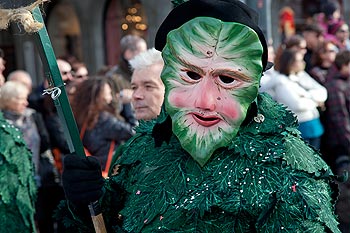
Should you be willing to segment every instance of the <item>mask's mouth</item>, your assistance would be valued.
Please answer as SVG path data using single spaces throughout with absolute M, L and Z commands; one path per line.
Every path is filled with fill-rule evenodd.
M 209 116 L 203 116 L 197 113 L 193 113 L 191 114 L 195 121 L 199 124 L 206 127 L 209 127 L 214 125 L 221 121 L 221 120 L 222 119 L 217 116 L 207 115 Z

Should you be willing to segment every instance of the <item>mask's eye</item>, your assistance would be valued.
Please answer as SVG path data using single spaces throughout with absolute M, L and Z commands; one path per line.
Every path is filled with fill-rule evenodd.
M 228 76 L 220 75 L 218 76 L 220 77 L 218 77 L 221 82 L 225 84 L 230 84 L 234 82 L 236 80 L 233 78 Z
M 188 71 L 186 72 L 188 77 L 193 80 L 197 80 L 201 79 L 201 75 L 197 73 L 190 71 Z
M 199 74 L 195 72 L 191 71 L 184 71 L 181 76 L 182 80 L 183 80 L 188 83 L 192 84 L 200 82 L 200 81 L 202 78 L 203 77 Z
M 218 75 L 216 78 L 217 82 L 216 80 L 217 84 L 218 84 L 224 88 L 229 88 L 227 89 L 238 87 L 242 84 L 244 83 L 238 76 L 238 78 L 225 75 Z

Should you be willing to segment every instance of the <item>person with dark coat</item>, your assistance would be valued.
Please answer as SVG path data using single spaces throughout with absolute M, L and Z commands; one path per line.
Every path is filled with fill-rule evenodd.
M 330 68 L 327 78 L 326 87 L 329 94 L 328 100 L 326 102 L 325 121 L 325 134 L 323 139 L 324 143 L 322 150 L 323 154 L 332 166 L 337 174 L 341 174 L 345 171 L 350 172 L 350 51 L 345 50 L 338 53 L 335 59 L 334 66 Z M 340 193 L 336 209 L 339 216 L 340 226 L 344 233 L 350 229 L 350 180 L 339 184 Z

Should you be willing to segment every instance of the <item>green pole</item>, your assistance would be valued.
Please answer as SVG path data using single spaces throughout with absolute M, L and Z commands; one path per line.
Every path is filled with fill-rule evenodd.
M 75 152 L 77 154 L 81 156 L 85 156 L 84 150 L 76 123 L 71 109 L 64 85 L 57 63 L 56 58 L 45 26 L 43 26 L 38 32 L 34 33 L 34 41 L 36 45 L 40 55 L 43 64 L 45 76 L 49 83 L 50 89 L 46 90 L 46 94 L 50 94 L 52 98 L 57 109 L 57 111 L 63 125 L 64 129 L 65 136 L 71 153 Z M 44 24 L 41 12 L 38 6 L 32 11 L 33 17 L 35 20 Z
M 58 67 L 56 58 L 45 26 L 43 26 L 38 32 L 34 33 L 34 41 L 38 49 L 44 68 L 45 76 L 48 80 L 50 88 L 44 91 L 44 94 L 50 94 L 53 100 L 62 124 L 64 128 L 65 137 L 69 146 L 70 152 L 85 157 L 84 147 L 81 141 L 78 129 L 72 112 L 62 78 Z M 106 233 L 105 225 L 98 201 L 89 204 L 89 208 L 93 223 L 96 233 Z M 44 22 L 39 7 L 35 7 L 32 13 L 34 19 L 44 25 Z

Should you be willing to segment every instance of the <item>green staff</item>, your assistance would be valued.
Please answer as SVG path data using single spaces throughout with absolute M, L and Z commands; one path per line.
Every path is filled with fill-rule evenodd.
M 72 112 L 60 73 L 57 64 L 53 49 L 45 27 L 44 25 L 38 32 L 34 33 L 34 39 L 39 51 L 44 67 L 45 76 L 47 77 L 51 88 L 47 89 L 44 93 L 50 94 L 55 104 L 58 113 L 64 128 L 65 135 L 69 146 L 70 152 L 74 152 L 78 155 L 85 156 L 84 148 L 80 139 L 79 132 L 74 118 Z M 95 229 L 96 233 L 100 233 L 106 232 L 101 211 L 100 211 L 98 202 L 97 201 L 89 205 L 89 208 Z M 39 22 L 43 23 L 42 15 L 39 8 L 37 6 L 32 12 L 33 18 Z

